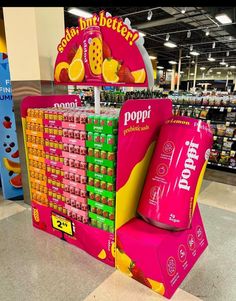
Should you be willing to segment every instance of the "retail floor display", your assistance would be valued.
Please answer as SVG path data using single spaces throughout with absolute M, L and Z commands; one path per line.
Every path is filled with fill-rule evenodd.
M 23 124 L 29 175 L 29 184 L 31 189 L 32 217 L 34 227 L 38 228 L 56 236 L 82 249 L 99 260 L 118 269 L 157 292 L 167 297 L 171 297 L 206 247 L 207 241 L 198 206 L 196 206 L 191 227 L 178 233 L 160 229 L 147 223 L 138 217 L 136 210 L 140 197 L 157 136 L 163 123 L 172 117 L 172 105 L 169 99 L 127 101 L 122 108 L 119 117 L 112 111 L 103 111 L 100 116 L 85 108 L 62 108 L 63 98 L 59 96 L 45 97 L 27 97 L 22 103 L 22 120 Z M 198 194 L 198 189 L 195 190 L 195 199 Z

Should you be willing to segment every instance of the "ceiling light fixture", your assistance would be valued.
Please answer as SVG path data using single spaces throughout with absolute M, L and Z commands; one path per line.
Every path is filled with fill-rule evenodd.
M 185 8 L 182 8 L 181 11 L 182 14 L 185 14 L 186 10 L 186 6 Z
M 227 14 L 224 13 L 220 14 L 219 14 L 214 17 L 222 24 L 231 24 L 232 22 L 232 20 Z
M 200 70 L 205 70 L 207 68 L 203 67 L 200 67 Z
M 226 56 L 229 56 L 229 51 L 227 51 L 226 54 Z
M 170 64 L 174 65 L 178 63 L 177 62 L 172 60 L 170 60 L 169 63 Z
M 185 57 L 188 58 L 192 57 L 191 56 L 187 54 Z
M 229 65 L 227 64 L 224 66 L 229 67 Z
M 194 50 L 193 49 L 193 45 L 190 45 L 190 51 Z
M 213 41 L 212 48 L 214 49 L 216 45 L 215 41 L 214 43 Z
M 149 10 L 148 12 L 147 19 L 149 22 L 152 18 L 153 14 L 152 10 Z
M 210 32 L 208 28 L 207 27 L 205 34 L 207 36 L 209 36 Z
M 222 73 L 219 71 L 217 72 L 215 73 L 219 75 Z
M 226 63 L 223 58 L 222 61 L 218 64 L 222 65 L 226 65 Z
M 149 55 L 149 57 L 152 61 L 153 60 L 158 58 L 155 56 Z
M 191 64 L 195 64 L 195 61 L 193 60 L 192 59 Z
M 172 69 L 167 69 L 167 72 L 172 72 Z
M 187 32 L 187 38 L 190 38 L 191 36 L 191 31 L 189 29 Z
M 175 44 L 175 43 L 171 41 L 168 41 L 164 43 L 164 46 L 171 48 L 174 48 L 178 46 Z
M 195 75 L 193 74 L 195 73 L 190 73 L 191 76 Z
M 196 56 L 200 55 L 200 53 L 196 51 L 195 52 L 194 50 L 190 52 L 191 55 Z
M 80 17 L 89 18 L 93 16 L 92 14 L 86 11 L 76 8 L 69 8 L 68 11 L 70 13 Z
M 164 69 L 164 67 L 162 66 L 157 66 L 157 69 Z
M 236 66 L 235 65 L 231 65 L 230 68 L 232 69 L 236 69 Z
M 184 71 L 180 71 L 181 74 L 184 74 Z
M 166 35 L 166 41 L 169 41 L 170 35 L 168 32 Z
M 215 61 L 215 58 L 209 57 L 208 56 L 208 61 L 212 62 Z

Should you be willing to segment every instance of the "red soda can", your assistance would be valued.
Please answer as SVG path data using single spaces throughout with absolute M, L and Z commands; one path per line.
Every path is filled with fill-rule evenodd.
M 74 133 L 74 138 L 76 139 L 80 139 L 80 131 L 79 130 L 75 130 Z
M 87 115 L 83 113 L 80 115 L 80 123 L 82 124 L 86 124 L 87 122 Z
M 80 154 L 80 146 L 76 145 L 74 147 L 74 153 L 79 154 Z
M 75 188 L 75 195 L 80 196 L 80 189 L 76 187 Z
M 86 81 L 99 81 L 99 83 L 102 79 L 102 70 L 103 54 L 102 47 L 103 49 L 102 41 L 102 37 L 101 32 L 99 26 L 91 26 L 84 30 L 83 39 L 83 58 L 85 69 L 85 75 Z
M 87 163 L 85 162 L 80 162 L 80 169 L 85 170 L 87 165 Z
M 86 196 L 86 191 L 82 190 L 80 192 L 80 196 L 83 198 L 87 197 Z
M 87 150 L 86 147 L 82 147 L 81 145 L 80 150 L 80 154 L 82 155 L 86 155 Z
M 69 151 L 69 145 L 67 144 L 63 144 L 63 150 L 67 152 Z
M 80 182 L 80 180 L 81 176 L 79 174 L 75 174 L 74 180 L 76 181 L 74 182 Z
M 63 135 L 64 137 L 68 137 L 68 129 L 63 129 Z
M 65 166 L 69 166 L 69 160 L 71 159 L 67 158 L 64 158 L 64 164 Z
M 76 167 L 74 166 L 75 164 L 75 160 L 71 159 L 69 159 L 69 166 L 72 167 Z
M 68 137 L 73 138 L 74 138 L 74 130 L 68 130 Z
M 86 176 L 80 176 L 80 183 L 82 184 L 86 184 L 87 178 Z
M 70 173 L 69 176 L 69 180 L 71 181 L 75 181 L 75 174 L 74 173 Z
M 80 161 L 76 160 L 74 162 L 74 167 L 79 169 L 80 167 L 80 163 L 81 165 Z
M 74 145 L 69 145 L 69 151 L 70 153 L 74 153 Z
M 80 140 L 86 140 L 86 132 L 84 131 L 80 131 Z

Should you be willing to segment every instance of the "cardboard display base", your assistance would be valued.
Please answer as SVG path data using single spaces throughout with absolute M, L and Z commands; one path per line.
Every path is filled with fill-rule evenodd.
M 60 238 L 78 247 L 97 259 L 113 267 L 114 267 L 115 263 L 115 253 L 114 234 L 99 229 L 72 219 L 61 212 L 57 211 L 52 208 L 44 206 L 32 200 L 32 214 L 33 226 L 37 228 Z
M 116 264 L 117 268 L 131 277 L 147 286 L 168 298 L 172 296 L 205 249 L 208 244 L 198 206 L 197 205 L 193 218 L 191 228 L 185 231 L 175 232 L 164 230 L 151 225 L 138 218 L 134 218 L 117 230 L 117 243 Z

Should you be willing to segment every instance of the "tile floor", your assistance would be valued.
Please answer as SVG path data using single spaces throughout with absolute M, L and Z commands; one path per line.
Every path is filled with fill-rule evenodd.
M 39 230 L 33 228 L 31 222 L 31 210 L 29 206 L 19 201 L 0 201 L 0 300 L 9 301 L 81 301 L 126 301 L 131 300 L 142 301 L 167 300 L 144 286 L 94 259 L 81 250 Z M 204 180 L 199 198 L 200 207 L 208 238 L 209 246 L 185 279 L 173 297 L 172 301 L 236 301 L 236 292 L 234 288 L 236 281 L 235 258 L 236 250 L 236 238 L 235 234 L 236 222 L 236 186 L 210 181 L 206 173 L 206 180 Z M 229 182 L 236 184 L 236 175 L 231 173 Z

